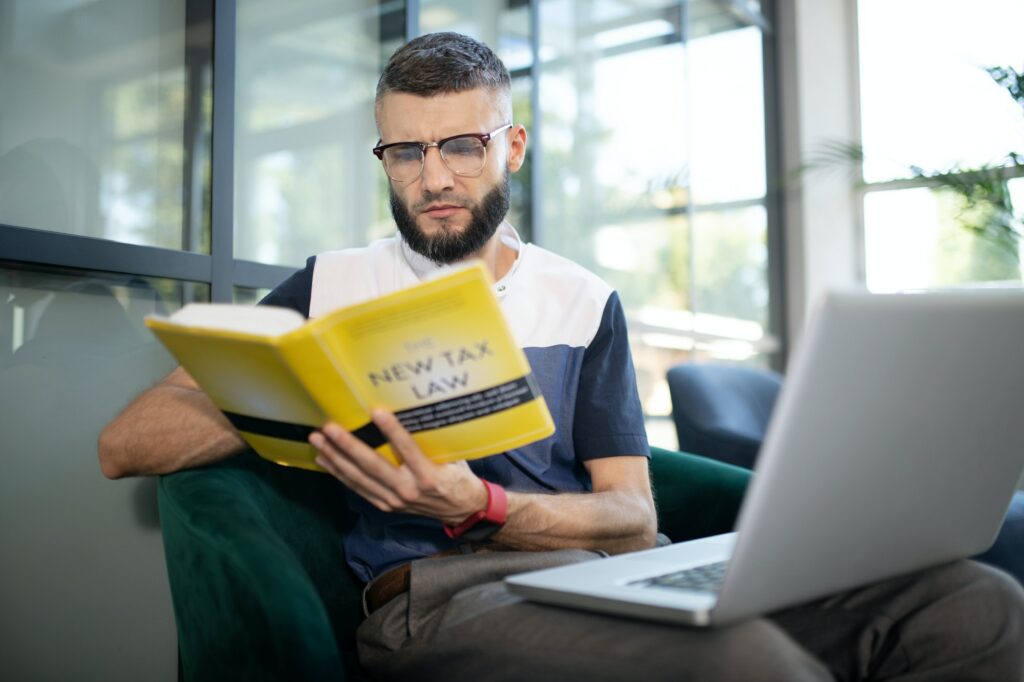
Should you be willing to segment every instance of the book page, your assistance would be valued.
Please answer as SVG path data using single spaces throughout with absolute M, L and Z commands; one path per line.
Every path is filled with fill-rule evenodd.
M 228 304 L 197 304 L 193 303 L 185 306 L 168 318 L 169 322 L 187 327 L 222 330 L 269 336 L 277 336 L 301 327 L 306 323 L 306 319 L 298 312 L 288 308 L 269 306 L 247 306 Z

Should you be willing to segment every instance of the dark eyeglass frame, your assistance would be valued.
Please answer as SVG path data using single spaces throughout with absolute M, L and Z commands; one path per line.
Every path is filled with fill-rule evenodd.
M 486 151 L 489 142 L 498 134 L 515 126 L 510 122 L 499 127 L 492 131 L 485 133 L 463 133 L 447 137 L 432 143 L 424 143 L 416 141 L 402 141 L 385 144 L 379 144 L 372 149 L 373 154 L 383 162 L 383 155 L 387 149 L 401 145 L 418 147 L 422 153 L 420 173 L 410 179 L 400 182 L 410 182 L 419 177 L 423 170 L 428 149 L 434 147 L 438 148 L 439 153 L 446 166 L 455 174 L 465 177 L 471 177 L 482 172 L 483 168 L 472 173 L 462 173 L 450 168 L 441 150 L 442 146 L 453 140 L 464 138 L 475 138 L 479 140 Z M 387 168 L 385 163 L 385 172 Z

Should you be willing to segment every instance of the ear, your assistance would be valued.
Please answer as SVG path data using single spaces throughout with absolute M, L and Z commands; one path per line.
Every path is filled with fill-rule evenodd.
M 522 166 L 524 162 L 527 142 L 527 133 L 525 128 L 521 125 L 516 125 L 507 132 L 509 143 L 509 154 L 507 164 L 508 170 L 513 173 L 518 171 Z

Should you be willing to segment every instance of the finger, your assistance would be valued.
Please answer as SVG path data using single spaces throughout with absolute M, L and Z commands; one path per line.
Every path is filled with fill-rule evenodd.
M 351 462 L 320 432 L 315 432 L 310 435 L 309 442 L 320 452 L 315 461 L 351 490 L 384 511 L 390 511 L 402 505 L 400 498 L 391 490 L 363 472 Z
M 386 501 L 398 508 L 406 508 L 419 502 L 423 491 L 416 477 L 412 474 L 407 466 L 397 466 L 385 459 L 373 449 L 336 423 L 330 422 L 323 429 L 324 434 L 333 441 L 346 461 L 359 471 L 361 475 L 375 481 L 379 486 L 387 491 Z
M 432 487 L 435 477 L 435 464 L 425 456 L 416 442 L 394 414 L 386 410 L 380 409 L 374 409 L 371 415 L 372 420 L 388 439 L 393 449 L 406 465 L 416 479 L 422 483 L 429 483 L 428 487 Z
M 404 481 L 397 468 L 393 465 L 367 444 L 359 439 L 350 432 L 334 422 L 328 422 L 322 429 L 323 433 L 337 448 L 342 453 L 365 474 L 372 477 L 385 487 L 394 488 Z

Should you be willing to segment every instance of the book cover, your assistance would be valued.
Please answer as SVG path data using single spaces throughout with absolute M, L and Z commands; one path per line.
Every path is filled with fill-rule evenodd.
M 474 264 L 403 290 L 334 311 L 308 322 L 295 311 L 266 307 L 190 304 L 168 318 L 149 317 L 146 323 L 261 456 L 283 465 L 322 470 L 314 462 L 316 452 L 307 442 L 310 432 L 332 419 L 354 433 L 395 465 L 400 461 L 368 415 L 377 406 L 393 411 L 426 455 L 438 463 L 489 456 L 551 436 L 555 427 L 523 352 L 515 342 L 491 288 L 491 279 L 482 264 Z

